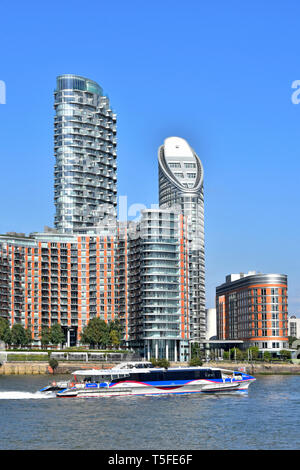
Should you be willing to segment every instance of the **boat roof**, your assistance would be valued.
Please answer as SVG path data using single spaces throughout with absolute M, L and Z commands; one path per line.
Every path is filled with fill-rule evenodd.
M 112 367 L 112 369 L 133 368 L 138 368 L 140 369 L 145 368 L 148 366 L 150 366 L 154 367 L 151 362 L 145 361 L 132 361 L 130 362 L 123 362 Z M 145 365 L 146 367 L 144 367 Z
M 95 375 L 118 375 L 138 373 L 149 373 L 151 369 L 117 369 L 113 368 L 111 369 L 83 369 L 72 372 L 72 375 L 97 376 Z
M 111 375 L 121 375 L 132 374 L 149 373 L 159 371 L 165 371 L 167 370 L 171 371 L 190 370 L 221 370 L 225 371 L 225 369 L 218 368 L 204 367 L 176 367 L 172 368 L 167 368 L 169 369 L 161 368 L 148 368 L 138 369 L 132 368 L 124 369 L 120 368 L 120 369 L 115 368 L 107 369 L 82 369 L 72 372 L 72 375 L 84 376 Z M 230 372 L 234 372 L 231 369 Z

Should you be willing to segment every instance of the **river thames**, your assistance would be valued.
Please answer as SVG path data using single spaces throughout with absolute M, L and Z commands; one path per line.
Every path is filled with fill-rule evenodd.
M 279 375 L 267 376 L 257 376 L 257 380 L 250 387 L 248 393 L 232 394 L 193 395 L 154 397 L 74 398 L 61 400 L 55 397 L 47 397 L 35 392 L 49 383 L 49 376 L 0 376 L 0 450 L 131 450 L 165 450 L 169 449 L 196 450 L 300 450 L 300 376 Z M 56 380 L 65 379 L 66 376 L 55 376 Z

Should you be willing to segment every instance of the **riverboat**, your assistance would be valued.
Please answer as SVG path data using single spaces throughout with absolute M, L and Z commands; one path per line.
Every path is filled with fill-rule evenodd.
M 216 368 L 194 367 L 181 367 L 168 369 L 152 367 L 140 367 L 124 368 L 120 366 L 110 369 L 102 369 L 78 370 L 73 372 L 73 379 L 65 389 L 56 392 L 56 396 L 61 398 L 66 397 L 101 397 L 149 395 L 184 394 L 203 393 L 236 392 L 247 391 L 250 384 L 257 379 L 241 371 L 234 371 Z
M 152 363 L 147 361 L 135 361 L 131 362 L 124 362 L 120 364 L 113 367 L 112 369 L 137 369 L 152 368 L 154 367 Z M 57 381 L 59 382 L 53 381 L 48 384 L 48 385 L 39 390 L 39 392 L 47 393 L 51 393 L 56 392 L 67 389 L 69 387 L 70 381 L 71 380 L 66 380 L 64 381 Z M 93 373 L 98 370 L 94 369 L 92 371 L 88 371 Z

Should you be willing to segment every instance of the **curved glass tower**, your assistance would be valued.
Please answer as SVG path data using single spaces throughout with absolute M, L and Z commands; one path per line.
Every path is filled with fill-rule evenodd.
M 117 194 L 116 181 L 116 116 L 110 107 L 108 96 L 103 96 L 103 90 L 96 82 L 80 76 L 67 74 L 57 77 L 57 85 L 54 94 L 55 99 L 54 146 L 56 162 L 54 174 L 54 198 L 56 209 L 55 226 L 58 231 L 66 233 L 72 233 L 86 227 L 95 227 L 108 215 L 116 217 Z
M 161 207 L 177 207 L 188 220 L 189 236 L 189 282 L 188 286 L 189 292 L 190 326 L 191 339 L 198 340 L 205 339 L 205 262 L 204 239 L 204 216 L 203 169 L 201 161 L 195 152 L 184 139 L 177 137 L 168 137 L 159 149 L 158 153 L 159 173 L 159 203 Z

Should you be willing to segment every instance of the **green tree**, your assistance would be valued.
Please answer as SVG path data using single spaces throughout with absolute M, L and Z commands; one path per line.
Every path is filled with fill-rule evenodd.
M 245 359 L 245 352 L 238 348 L 236 348 L 236 359 L 239 361 L 241 361 Z
M 191 358 L 190 362 L 189 360 L 189 365 L 193 367 L 202 366 L 203 362 L 202 361 L 199 357 L 193 357 L 195 358 Z
M 165 369 L 169 368 L 170 364 L 168 360 L 164 358 L 157 359 L 153 358 L 150 359 L 150 360 L 152 364 L 156 367 L 167 368 Z
M 102 347 L 106 348 L 110 341 L 109 328 L 106 322 L 98 317 L 93 317 L 84 328 L 81 335 L 81 342 L 84 344 L 88 344 L 93 347 L 97 346 L 98 348 L 102 346 Z
M 233 360 L 241 361 L 245 359 L 245 353 L 241 350 L 238 348 L 231 348 L 230 350 L 230 354 L 228 354 L 228 356 L 230 355 L 230 359 Z
M 116 320 L 109 322 L 108 327 L 109 327 L 109 331 L 114 330 L 120 333 L 122 333 L 122 327 L 121 323 L 119 319 L 116 319 Z
M 192 343 L 191 346 L 191 358 L 196 358 L 201 357 L 202 351 L 201 352 L 200 347 L 198 343 Z
M 242 360 L 246 359 L 246 355 L 245 351 L 240 350 L 242 349 L 237 349 L 236 353 L 236 357 L 238 361 L 244 361 Z
M 272 356 L 271 357 L 271 353 L 268 351 L 264 351 L 263 353 L 263 357 L 264 361 L 268 362 L 270 361 Z
M 289 336 L 288 339 L 290 349 L 292 347 L 292 343 L 297 340 L 297 338 L 293 336 Z
M 231 360 L 234 360 L 236 357 L 236 348 L 232 348 L 230 349 L 230 353 L 229 355 Z
M 11 345 L 12 341 L 11 332 L 8 320 L 4 319 L 5 318 L 0 318 L 0 340 L 4 342 L 7 345 Z
M 11 331 L 11 336 L 12 344 L 16 345 L 17 346 L 24 346 L 28 345 L 28 336 L 23 326 L 24 325 L 18 324 L 20 323 L 16 323 L 12 326 Z
M 119 347 L 121 342 L 120 337 L 120 336 L 116 330 L 111 330 L 109 333 L 110 339 L 110 343 L 111 341 L 112 346 L 117 348 Z
M 51 340 L 51 331 L 49 327 L 45 326 L 43 326 L 41 332 L 40 338 L 42 346 L 46 346 L 50 344 Z
M 205 359 L 205 350 L 200 348 L 200 345 L 197 343 L 192 343 L 191 346 L 191 356 L 190 360 L 194 359 L 198 359 L 203 362 Z
M 248 349 L 249 353 L 249 355 L 250 359 L 257 360 L 259 357 L 259 348 L 255 346 L 253 346 Z
M 110 343 L 115 347 L 120 347 L 120 345 L 122 341 L 123 331 L 121 323 L 117 318 L 117 320 L 109 322 L 108 327 L 109 331 Z
M 50 358 L 49 360 L 49 364 L 53 371 L 53 374 L 58 366 L 58 362 L 57 359 L 53 358 Z
M 291 352 L 287 350 L 281 350 L 280 353 L 281 358 L 284 360 L 291 359 Z
M 52 325 L 50 331 L 50 340 L 51 344 L 56 345 L 57 345 L 61 344 L 65 342 L 65 336 L 62 329 L 61 325 L 58 323 L 56 323 Z
M 3 342 L 3 337 L 5 330 L 9 329 L 9 323 L 7 319 L 0 317 L 0 341 L 1 339 Z
M 169 361 L 165 358 L 161 358 L 157 360 L 157 363 L 158 367 L 162 367 L 163 368 L 168 369 L 170 365 Z
M 6 330 L 3 333 L 3 340 L 6 345 L 11 346 L 12 344 L 12 337 L 11 330 L 10 328 Z
M 30 327 L 27 327 L 25 330 L 25 332 L 27 337 L 28 343 L 26 344 L 30 345 L 32 342 L 32 331 Z

